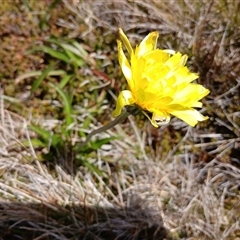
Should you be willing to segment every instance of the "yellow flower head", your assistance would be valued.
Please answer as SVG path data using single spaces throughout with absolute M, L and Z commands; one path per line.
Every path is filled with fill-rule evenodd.
M 148 118 L 155 128 L 170 121 L 170 116 L 173 115 L 181 119 L 190 125 L 194 126 L 199 122 L 209 118 L 204 116 L 194 108 L 202 108 L 202 103 L 198 101 L 206 96 L 210 91 L 199 84 L 191 83 L 199 76 L 195 73 L 191 73 L 185 65 L 188 57 L 172 50 L 163 50 L 156 48 L 158 36 L 158 32 L 152 32 L 143 39 L 139 46 L 138 45 L 134 51 L 127 37 L 121 29 L 119 29 L 120 40 L 117 41 L 118 47 L 118 56 L 120 65 L 124 75 L 128 83 L 129 89 L 121 92 L 118 97 L 115 111 L 113 113 L 114 117 L 120 115 L 124 107 L 130 105 L 137 105 Z M 126 47 L 126 49 L 129 54 L 129 60 L 125 55 L 123 51 L 122 44 Z

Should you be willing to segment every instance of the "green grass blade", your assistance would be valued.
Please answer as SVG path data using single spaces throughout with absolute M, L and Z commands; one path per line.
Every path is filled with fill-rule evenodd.
M 86 160 L 84 161 L 82 161 L 83 166 L 87 167 L 89 171 L 93 173 L 93 172 L 99 175 L 100 176 L 104 175 L 103 174 L 101 170 L 93 164 L 89 162 Z
M 69 59 L 67 55 L 66 54 L 47 46 L 44 46 L 40 47 L 34 48 L 30 51 L 28 52 L 31 53 L 33 51 L 42 51 L 52 56 L 53 57 L 58 59 L 67 63 L 69 62 Z
M 51 64 L 50 64 L 34 82 L 31 88 L 31 94 L 36 90 L 45 78 L 53 69 L 56 65 L 57 64 L 56 62 Z
M 70 99 L 59 87 L 54 85 L 51 83 L 48 84 L 55 89 L 62 98 L 63 100 L 64 110 L 65 118 L 67 126 L 68 126 L 73 123 L 74 119 L 73 121 L 72 115 L 73 111 Z
M 44 142 L 37 138 L 31 138 L 31 142 L 28 140 L 21 141 L 22 145 L 26 147 L 32 146 L 34 148 L 42 147 L 46 147 L 46 144 L 44 140 Z
M 71 51 L 67 49 L 64 49 L 70 60 L 71 61 L 77 64 L 78 67 L 80 67 L 84 65 L 84 63 L 83 59 L 77 56 Z
M 90 124 L 92 121 L 92 120 L 89 116 L 87 117 L 86 117 L 83 123 L 82 129 L 83 128 L 84 129 L 88 129 L 90 125 Z M 87 133 L 86 133 L 82 131 L 78 131 L 79 137 L 86 137 Z
M 108 137 L 110 138 L 106 138 L 98 140 L 91 142 L 91 145 L 92 149 L 97 150 L 103 145 L 109 143 L 110 143 L 111 140 L 114 140 L 118 138 L 116 137 Z
M 82 57 L 79 53 L 78 49 L 71 45 L 70 44 L 62 43 L 61 46 L 66 50 L 68 50 L 76 55 L 80 57 Z
M 15 79 L 15 83 L 16 81 L 17 83 L 25 79 L 32 77 L 40 76 L 42 73 L 42 71 L 33 71 L 31 72 L 30 72 L 23 74 L 19 76 Z M 67 73 L 63 70 L 52 70 L 54 71 L 50 71 L 48 74 L 48 76 L 59 76 L 64 75 Z
M 69 82 L 73 76 L 71 75 L 67 75 L 63 76 L 63 78 L 61 80 L 61 81 L 58 86 L 60 88 L 58 89 L 63 89 Z
M 73 41 L 72 44 L 78 49 L 79 53 L 78 55 L 82 57 L 83 59 L 87 58 L 88 54 L 82 46 L 82 45 L 75 41 Z
M 31 125 L 29 128 L 39 135 L 43 140 L 42 143 L 46 142 L 45 143 L 45 145 L 47 148 L 50 142 L 51 144 L 51 146 L 56 147 L 57 147 L 57 146 L 61 141 L 61 140 L 60 136 L 54 134 L 47 130 L 42 128 L 39 126 L 35 125 Z M 42 147 L 42 144 L 41 145 Z
M 42 137 L 45 142 L 48 138 L 49 140 L 50 134 L 51 136 L 50 132 L 44 129 L 43 129 L 40 127 L 36 125 L 31 125 L 29 128 Z
M 47 42 L 55 44 L 61 47 L 61 45 L 63 42 L 63 40 L 56 38 L 52 37 L 46 40 Z
M 86 58 L 88 55 L 88 54 L 84 49 L 79 43 L 75 41 L 71 41 L 70 43 L 65 42 L 61 40 L 53 38 L 51 38 L 47 40 L 48 42 L 53 43 L 63 48 L 64 49 L 68 50 L 72 52 L 76 55 L 82 58 Z

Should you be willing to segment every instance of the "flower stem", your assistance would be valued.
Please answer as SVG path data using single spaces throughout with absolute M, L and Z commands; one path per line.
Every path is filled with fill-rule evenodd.
M 86 139 L 81 145 L 81 147 L 85 146 L 90 140 L 92 137 L 93 136 L 99 133 L 106 131 L 111 128 L 122 122 L 126 119 L 131 115 L 133 114 L 134 115 L 138 113 L 139 109 L 135 107 L 129 107 L 121 113 L 118 117 L 106 125 L 99 128 L 89 133 Z

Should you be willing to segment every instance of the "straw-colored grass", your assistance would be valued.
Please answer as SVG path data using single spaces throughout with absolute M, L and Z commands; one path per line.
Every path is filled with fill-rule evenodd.
M 238 43 L 240 33 L 238 12 L 240 5 L 237 1 L 159 1 L 155 0 L 135 1 L 70 1 L 64 0 L 59 11 L 58 7 L 51 9 L 57 27 L 71 38 L 81 39 L 95 61 L 92 66 L 84 66 L 81 73 L 90 72 L 93 76 L 97 67 L 100 73 L 98 81 L 88 80 L 89 86 L 103 91 L 107 88 L 107 97 L 101 110 L 102 116 L 83 108 L 92 104 L 92 99 L 86 99 L 74 106 L 82 116 L 74 115 L 74 123 L 71 127 L 77 131 L 88 132 L 101 126 L 103 121 L 110 121 L 110 109 L 114 103 L 111 99 L 125 81 L 119 73 L 116 57 L 116 34 L 118 25 L 124 28 L 133 43 L 138 42 L 151 30 L 157 30 L 162 34 L 158 45 L 162 48 L 173 48 L 189 55 L 189 66 L 200 74 L 199 82 L 211 90 L 211 95 L 205 99 L 203 112 L 210 116 L 210 120 L 193 129 L 176 119 L 172 120 L 170 126 L 165 126 L 157 130 L 152 128 L 148 122 L 139 117 L 130 117 L 126 122 L 93 138 L 115 137 L 112 141 L 104 145 L 84 159 L 102 171 L 91 171 L 85 166 L 78 165 L 72 172 L 65 164 L 76 161 L 67 154 L 58 153 L 50 163 L 40 157 L 52 148 L 37 147 L 32 140 L 38 135 L 29 129 L 34 121 L 52 131 L 63 122 L 42 114 L 41 108 L 36 114 L 35 108 L 29 110 L 33 99 L 21 98 L 29 89 L 30 82 L 21 83 L 23 93 L 12 83 L 7 82 L 8 77 L 12 81 L 16 73 L 22 74 L 22 66 L 7 74 L 1 69 L 0 76 L 4 84 L 0 100 L 0 239 L 123 239 L 150 239 L 200 239 L 233 240 L 240 239 L 240 185 L 239 152 L 240 142 L 239 116 L 240 55 Z M 35 12 L 23 10 L 20 15 L 36 20 L 35 16 L 41 14 L 39 9 Z M 4 28 L 2 53 L 6 55 L 6 29 Z M 71 142 L 77 145 L 85 139 L 75 135 Z M 84 129 L 84 122 L 87 115 L 91 120 L 88 130 Z M 3 61 L 3 66 L 10 66 L 9 57 Z M 111 84 L 105 84 L 106 78 L 103 72 L 112 80 Z M 14 29 L 11 39 L 20 37 Z M 37 97 L 34 103 L 42 104 L 43 100 Z M 44 9 L 48 5 L 46 0 L 39 8 Z M 20 2 L 16 4 L 20 9 L 24 9 Z M 32 58 L 40 60 L 41 54 Z M 30 7 L 34 7 L 34 3 L 29 1 Z M 8 16 L 3 14 L 2 21 Z M 10 6 L 5 5 L 7 12 Z

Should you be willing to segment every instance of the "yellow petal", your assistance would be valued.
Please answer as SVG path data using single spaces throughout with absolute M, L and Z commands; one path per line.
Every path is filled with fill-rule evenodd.
M 172 84 L 173 87 L 177 86 L 181 87 L 180 84 L 183 84 L 183 86 L 191 82 L 199 77 L 198 74 L 189 72 L 188 68 L 186 67 L 181 67 L 172 72 L 172 74 L 168 74 L 168 78 L 173 78 L 175 79 Z M 168 79 L 167 81 L 169 82 L 170 80 Z
M 162 50 L 162 51 L 172 55 L 176 54 L 175 53 L 175 51 L 171 49 L 166 49 Z
M 178 52 L 172 56 L 170 57 L 172 58 L 168 58 L 170 59 L 166 61 L 165 66 L 169 66 L 168 67 L 170 71 L 170 74 L 173 70 L 174 72 L 177 68 L 182 67 L 184 66 L 186 62 L 188 57 L 186 56 L 188 55 L 182 55 L 182 54 Z
M 121 67 L 122 71 L 124 75 L 127 80 L 128 84 L 130 88 L 131 90 L 133 86 L 132 77 L 132 72 L 131 67 L 123 51 L 122 47 L 122 43 L 121 41 L 117 41 L 118 49 L 118 57 L 119 63 Z
M 180 111 L 176 110 L 171 111 L 170 113 L 175 116 L 182 120 L 188 124 L 193 127 L 200 121 L 200 122 L 208 119 L 208 117 L 204 116 L 198 111 L 194 109 L 187 109 L 189 110 L 184 110 Z
M 192 83 L 190 84 L 189 84 L 183 89 L 175 93 L 174 99 L 175 97 L 175 102 L 183 105 L 189 107 L 197 107 L 199 106 L 197 102 L 208 94 L 209 94 L 210 91 L 202 86 L 202 85 Z
M 133 50 L 129 41 L 127 37 L 124 33 L 122 29 L 120 28 L 118 29 L 120 38 L 122 41 L 127 50 L 130 55 L 131 56 L 133 52 Z
M 153 31 L 155 32 L 152 32 L 145 37 L 140 44 L 136 49 L 136 50 L 135 54 L 139 57 L 146 53 L 156 49 L 157 45 L 157 41 L 159 36 L 159 33 L 157 31 Z
M 127 90 L 125 90 L 121 92 L 120 93 L 117 99 L 116 108 L 113 112 L 113 116 L 115 117 L 121 114 L 122 110 L 125 106 L 134 104 L 136 102 L 132 95 L 131 91 Z
M 196 101 L 195 103 L 194 101 L 191 105 L 191 107 L 196 108 L 202 108 L 202 102 Z

